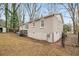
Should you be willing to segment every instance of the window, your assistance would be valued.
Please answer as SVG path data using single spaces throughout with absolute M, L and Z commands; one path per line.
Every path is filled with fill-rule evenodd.
M 35 27 L 35 22 L 34 23 L 33 21 L 32 26 Z
M 41 23 L 41 27 L 44 27 L 44 21 L 42 19 Z

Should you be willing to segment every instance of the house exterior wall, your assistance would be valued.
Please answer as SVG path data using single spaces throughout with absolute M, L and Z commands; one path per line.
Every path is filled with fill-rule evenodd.
M 61 17 L 59 16 L 55 17 L 54 15 L 53 17 L 51 17 L 39 20 L 40 21 L 35 21 L 35 26 L 31 26 L 33 25 L 33 23 L 29 23 L 28 26 L 28 36 L 33 38 L 41 40 L 45 40 L 49 42 L 54 42 L 58 40 L 61 36 L 62 30 L 62 23 L 58 22 L 58 17 Z M 42 28 L 40 27 L 41 23 L 41 20 L 44 20 L 44 27 Z M 59 32 L 58 33 L 58 34 L 55 33 Z M 58 26 L 58 27 L 57 28 L 57 26 Z M 59 29 L 58 30 L 58 28 L 59 28 Z
M 51 37 L 52 37 L 51 33 L 52 35 L 53 28 L 51 24 L 52 24 L 52 20 L 51 22 L 52 17 L 51 19 L 50 17 L 48 21 L 48 17 L 47 19 L 42 19 L 38 21 L 35 22 L 35 26 L 33 28 L 32 24 L 34 23 L 29 23 L 28 28 L 29 26 L 28 31 L 28 36 L 33 38 L 41 40 L 45 40 L 49 42 L 52 42 Z M 44 27 L 42 29 L 41 24 L 41 20 L 44 20 Z M 49 33 L 50 37 L 47 37 L 47 36 Z
M 61 19 L 60 15 L 56 15 L 54 18 L 56 19 L 52 21 L 54 21 L 53 26 L 54 30 L 53 28 L 54 38 L 54 42 L 55 42 L 61 38 L 63 30 L 63 23 Z
M 20 30 L 27 30 L 26 25 L 21 25 L 19 29 Z
M 0 19 L 0 28 L 2 28 L 2 32 L 6 32 L 5 23 L 6 22 L 2 19 Z
M 6 32 L 6 28 L 4 26 L 3 28 L 3 32 L 5 33 Z
M 6 28 L 5 27 L 0 27 L 1 28 L 2 28 L 2 32 L 5 33 L 6 32 Z

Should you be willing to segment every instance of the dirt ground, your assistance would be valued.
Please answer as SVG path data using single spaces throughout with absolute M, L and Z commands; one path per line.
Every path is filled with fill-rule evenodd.
M 22 37 L 18 36 L 14 33 L 0 33 L 0 55 L 2 56 L 6 56 L 4 55 L 9 56 L 62 56 L 60 55 L 65 56 L 63 55 L 67 56 L 74 55 L 79 55 L 79 47 L 74 47 L 76 46 L 72 45 L 77 43 L 74 43 L 76 40 L 77 39 L 76 36 L 70 35 L 72 36 L 67 36 L 69 37 L 65 43 L 66 43 L 66 47 L 64 48 L 63 49 L 60 45 L 56 44 L 51 44 L 45 41 L 41 41 L 33 39 L 26 37 Z M 73 43 L 70 45 L 70 44 L 72 41 Z M 71 37 L 73 38 L 70 38 Z M 73 40 L 70 40 L 71 39 Z M 74 40 L 75 38 L 75 41 Z

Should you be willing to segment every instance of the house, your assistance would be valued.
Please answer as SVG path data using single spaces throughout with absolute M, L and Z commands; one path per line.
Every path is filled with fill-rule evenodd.
M 5 23 L 6 22 L 1 19 L 0 20 L 0 34 L 2 32 L 6 32 Z
M 22 30 L 27 30 L 28 28 L 28 27 L 27 23 L 21 23 L 19 27 L 19 31 Z
M 44 40 L 52 43 L 57 41 L 61 38 L 63 30 L 63 19 L 61 14 L 59 13 L 54 13 L 51 15 L 45 16 L 41 18 L 34 21 L 30 21 L 28 24 L 28 37 L 34 38 L 40 40 Z
M 19 30 L 20 34 L 25 35 L 27 35 L 28 24 L 26 23 L 20 23 Z

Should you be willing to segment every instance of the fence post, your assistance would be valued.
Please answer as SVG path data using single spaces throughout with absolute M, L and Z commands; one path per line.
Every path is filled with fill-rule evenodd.
M 78 33 L 78 47 L 79 45 L 79 31 Z
M 62 37 L 61 44 L 64 49 L 65 46 L 65 37 L 66 37 L 65 33 L 62 33 Z

